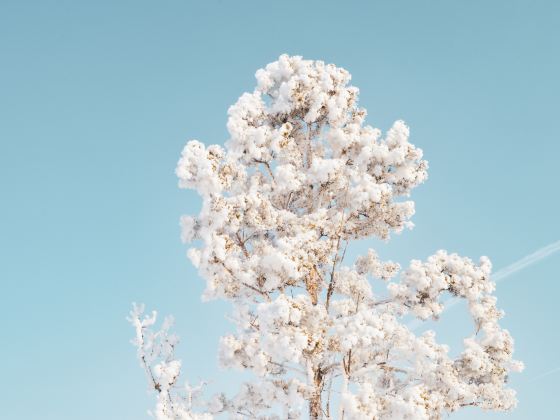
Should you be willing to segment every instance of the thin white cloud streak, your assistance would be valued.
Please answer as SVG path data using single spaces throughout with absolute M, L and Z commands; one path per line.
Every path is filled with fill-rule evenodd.
M 492 279 L 497 283 L 524 269 L 525 268 L 538 262 L 559 251 L 560 251 L 560 240 L 539 249 L 536 251 L 507 266 L 493 274 Z M 461 299 L 457 298 L 452 298 L 444 302 L 445 310 L 454 306 L 461 302 Z M 407 325 L 409 329 L 413 330 L 422 325 L 422 321 L 418 320 L 414 320 Z
M 496 283 L 523 269 L 540 261 L 560 250 L 560 240 L 559 240 L 540 249 L 531 254 L 526 256 L 514 263 L 500 270 L 493 275 L 493 279 Z
M 560 372 L 560 367 L 557 367 L 549 371 L 543 373 L 532 378 L 530 381 L 531 382 L 538 380 L 553 374 L 557 372 Z

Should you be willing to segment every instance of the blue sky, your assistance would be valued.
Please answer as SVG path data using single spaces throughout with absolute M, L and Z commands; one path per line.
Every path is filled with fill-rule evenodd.
M 201 304 L 202 281 L 188 261 L 179 238 L 178 216 L 199 211 L 200 202 L 193 192 L 178 190 L 173 171 L 183 145 L 190 138 L 221 145 L 226 139 L 226 110 L 242 92 L 254 89 L 254 71 L 286 52 L 333 63 L 349 70 L 361 92 L 361 105 L 369 110 L 368 123 L 386 130 L 395 119 L 403 118 L 411 127 L 411 141 L 423 149 L 430 164 L 430 179 L 415 192 L 417 227 L 378 247 L 380 255 L 406 264 L 411 258 L 424 258 L 441 247 L 474 258 L 488 254 L 498 270 L 560 239 L 558 180 L 560 67 L 558 52 L 560 3 L 553 1 L 332 1 L 278 2 L 236 1 L 14 1 L 0 0 L 0 277 L 2 305 L 0 358 L 3 372 L 0 390 L 3 419 L 79 420 L 141 420 L 152 403 L 130 342 L 132 331 L 124 319 L 133 300 L 175 315 L 182 343 L 179 351 L 191 379 L 211 378 L 213 386 L 231 386 L 234 376 L 216 369 L 216 341 L 228 328 L 222 303 Z M 503 322 L 516 339 L 517 356 L 528 365 L 525 372 L 510 379 L 519 392 L 520 406 L 509 416 L 470 411 L 451 418 L 554 418 L 560 375 L 558 309 L 560 251 L 504 278 L 498 285 L 499 305 L 508 313 Z M 458 344 L 467 321 L 461 304 L 450 310 L 439 331 L 442 341 Z

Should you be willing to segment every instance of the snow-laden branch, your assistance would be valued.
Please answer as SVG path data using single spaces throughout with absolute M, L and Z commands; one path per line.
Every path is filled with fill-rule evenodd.
M 178 337 L 170 333 L 170 329 L 173 323 L 172 317 L 165 318 L 159 330 L 153 330 L 157 320 L 157 315 L 155 311 L 148 315 L 144 315 L 144 305 L 133 304 L 128 320 L 135 327 L 136 335 L 133 343 L 137 349 L 137 357 L 148 378 L 150 389 L 157 393 L 157 401 L 155 410 L 152 414 L 159 420 L 204 420 L 212 418 L 208 413 L 204 414 L 193 412 L 194 404 L 198 399 L 204 385 L 191 386 L 188 382 L 181 386 L 179 384 L 181 361 L 175 358 L 175 348 L 178 343 Z

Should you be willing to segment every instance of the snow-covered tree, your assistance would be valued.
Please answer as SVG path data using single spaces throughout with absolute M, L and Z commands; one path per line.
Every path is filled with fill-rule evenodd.
M 143 307 L 135 306 L 129 319 L 135 326 L 139 358 L 158 397 L 154 415 L 159 419 L 209 419 L 224 412 L 235 418 L 435 419 L 469 405 L 494 410 L 508 410 L 516 405 L 515 392 L 505 386 L 510 372 L 522 370 L 522 364 L 512 359 L 513 339 L 497 322 L 504 314 L 496 308 L 490 261 L 483 256 L 479 262 L 440 250 L 424 262 L 414 259 L 406 270 L 391 261 L 381 261 L 373 249 L 351 262 L 344 259 L 349 242 L 370 238 L 389 239 L 391 234 L 410 228 L 415 203 L 406 199 L 414 188 L 427 179 L 427 162 L 422 159 L 422 151 L 409 142 L 409 128 L 400 120 L 385 134 L 365 123 L 366 111 L 357 105 L 358 89 L 350 85 L 350 73 L 333 65 L 284 55 L 256 73 L 257 86 L 253 93 L 244 93 L 229 110 L 228 129 L 230 136 L 224 147 L 189 140 L 176 167 L 180 187 L 196 190 L 203 200 L 200 215 L 181 217 L 182 237 L 185 242 L 197 241 L 187 254 L 206 282 L 205 299 L 225 299 L 232 303 L 235 332 L 220 339 L 219 360 L 223 367 L 253 372 L 254 380 L 242 385 L 237 395 L 203 396 L 202 386 L 180 385 L 180 361 L 173 355 L 178 339 L 169 332 L 170 319 L 158 330 L 153 328 L 157 315 L 143 316 Z M 438 343 L 432 330 L 418 335 L 406 323 L 411 319 L 439 319 L 445 295 L 466 299 L 474 327 L 458 356 L 451 357 L 448 346 Z

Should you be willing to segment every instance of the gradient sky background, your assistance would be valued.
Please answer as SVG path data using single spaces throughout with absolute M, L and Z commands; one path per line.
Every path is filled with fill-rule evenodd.
M 179 352 L 191 381 L 209 377 L 213 386 L 231 388 L 236 376 L 216 369 L 217 338 L 229 329 L 223 303 L 200 303 L 203 284 L 185 256 L 186 247 L 179 241 L 179 215 L 198 212 L 200 201 L 194 193 L 177 189 L 174 169 L 184 142 L 191 138 L 222 145 L 226 138 L 226 110 L 242 92 L 254 89 L 254 72 L 284 52 L 332 62 L 349 70 L 361 92 L 361 105 L 369 110 L 368 123 L 385 130 L 399 117 L 411 125 L 411 141 L 423 149 L 430 164 L 430 180 L 415 191 L 417 227 L 378 247 L 379 255 L 407 264 L 411 258 L 424 258 L 441 248 L 475 258 L 490 255 L 497 270 L 560 238 L 559 160 L 560 34 L 560 3 L 556 1 L 434 1 L 209 1 L 167 0 L 153 1 L 0 0 L 0 274 L 2 305 L 0 354 L 2 378 L 0 382 L 1 418 L 9 420 L 140 420 L 153 402 L 129 341 L 134 333 L 125 320 L 132 301 L 143 302 L 165 314 L 174 313 L 182 340 Z M 525 373 L 510 378 L 519 395 L 519 408 L 509 416 L 468 411 L 452 419 L 556 418 L 560 375 L 558 309 L 560 252 L 504 279 L 498 286 L 499 306 L 508 313 L 503 322 L 516 339 L 516 356 L 527 364 Z M 438 333 L 456 349 L 468 324 L 462 305 L 450 310 Z

